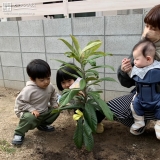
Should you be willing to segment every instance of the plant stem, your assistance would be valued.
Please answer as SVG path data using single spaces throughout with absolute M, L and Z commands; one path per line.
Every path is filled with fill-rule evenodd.
M 80 65 L 81 63 L 81 68 L 83 77 L 81 77 L 85 80 L 86 79 L 85 74 L 85 66 L 84 66 L 82 61 L 84 60 L 82 59 L 81 58 L 81 62 Z M 87 101 L 87 97 L 86 86 L 83 90 L 84 96 L 84 100 L 86 104 Z

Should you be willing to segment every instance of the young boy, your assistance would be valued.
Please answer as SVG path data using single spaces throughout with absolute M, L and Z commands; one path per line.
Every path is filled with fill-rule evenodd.
M 20 119 L 18 127 L 15 130 L 14 137 L 12 141 L 12 144 L 18 145 L 22 144 L 24 139 L 25 133 L 37 127 L 38 130 L 49 132 L 54 131 L 54 127 L 49 125 L 52 124 L 54 120 L 55 121 L 59 114 L 60 113 L 52 114 L 51 113 L 53 109 L 58 107 L 57 100 L 57 94 L 54 87 L 53 86 L 50 82 L 51 71 L 50 67 L 47 62 L 44 61 L 40 59 L 33 59 L 27 66 L 27 73 L 30 78 L 30 81 L 27 81 L 26 85 L 17 97 L 15 103 L 15 108 L 14 110 L 16 114 Z M 50 105 L 48 105 L 49 103 L 50 101 Z
M 150 41 L 146 40 L 142 40 L 134 46 L 133 50 L 134 66 L 132 69 L 130 77 L 134 79 L 136 83 L 136 87 L 137 91 L 136 95 L 133 97 L 133 101 L 131 105 L 131 109 L 134 119 L 134 124 L 131 126 L 130 131 L 132 134 L 137 135 L 137 130 L 140 128 L 145 126 L 144 119 L 144 110 L 147 111 L 154 111 L 155 113 L 155 117 L 157 120 L 155 127 L 156 135 L 159 140 L 160 138 L 160 62 L 154 60 L 156 55 L 156 48 L 154 44 Z

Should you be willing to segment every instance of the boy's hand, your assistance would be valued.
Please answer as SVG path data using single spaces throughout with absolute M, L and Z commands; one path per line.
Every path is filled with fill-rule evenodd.
M 36 110 L 35 110 L 31 112 L 36 118 L 40 115 L 38 111 Z

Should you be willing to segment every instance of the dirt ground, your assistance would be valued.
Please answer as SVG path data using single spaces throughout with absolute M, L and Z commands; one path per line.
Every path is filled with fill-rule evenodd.
M 106 120 L 103 120 L 104 125 L 105 129 L 104 133 L 94 135 L 95 144 L 92 152 L 88 152 L 83 148 L 80 150 L 75 147 L 73 140 L 73 136 L 75 127 L 75 123 L 72 118 L 72 115 L 66 112 L 61 113 L 59 117 L 53 124 L 56 129 L 54 132 L 48 133 L 40 131 L 36 129 L 30 131 L 26 134 L 24 142 L 22 146 L 20 147 L 13 146 L 11 143 L 13 136 L 14 131 L 19 121 L 15 114 L 13 110 L 15 98 L 18 91 L 12 89 L 0 88 L 0 152 L 0 160 L 58 160 L 160 160 L 160 141 L 156 139 L 155 133 L 153 128 L 154 122 L 150 123 L 143 135 L 138 136 L 134 136 L 129 133 L 129 129 L 121 124 L 116 122 L 110 122 Z

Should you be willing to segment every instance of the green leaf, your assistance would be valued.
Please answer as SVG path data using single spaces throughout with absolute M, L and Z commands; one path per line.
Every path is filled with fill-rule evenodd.
M 74 36 L 71 35 L 72 40 L 77 52 L 78 56 L 80 55 L 81 51 L 79 44 L 77 40 Z
M 74 54 L 71 52 L 66 52 L 64 53 L 67 57 L 72 58 L 74 57 Z
M 100 113 L 103 114 L 103 112 L 101 108 L 98 104 L 94 102 L 94 104 L 92 104 L 96 111 L 102 112 Z
M 77 109 L 84 108 L 84 104 L 83 103 L 79 103 L 79 105 L 77 102 L 76 104 L 70 105 L 59 107 L 59 109 L 60 111 L 70 109 Z
M 96 110 L 97 110 L 103 114 L 103 112 L 100 106 L 96 103 L 94 99 L 91 98 L 90 100 L 89 98 L 87 102 L 91 104 L 95 109 Z
M 98 52 L 90 52 L 90 55 L 88 55 L 93 57 L 90 59 L 95 59 L 106 56 L 113 56 L 113 54 L 111 53 L 107 53 L 100 51 L 96 51 Z M 96 56 L 93 56 L 94 55 Z
M 97 42 L 98 41 L 99 43 L 99 40 L 93 40 L 95 41 L 91 41 L 87 43 L 87 46 L 93 43 L 93 42 Z
M 63 69 L 61 69 L 63 72 L 73 77 L 77 78 L 80 77 L 74 74 L 71 74 L 71 73 Z
M 89 45 L 87 45 L 82 51 L 82 53 L 86 52 L 88 50 L 92 50 L 92 52 L 93 52 L 99 48 L 101 46 L 102 42 L 98 40 L 96 41 L 91 42 Z
M 91 104 L 90 103 L 86 103 L 85 106 L 84 113 L 84 117 L 87 122 L 94 133 L 96 131 L 97 125 L 97 117 L 95 111 L 95 110 Z
M 69 58 L 75 58 L 79 63 L 80 61 L 80 59 L 75 53 L 71 52 L 65 52 L 64 54 Z
M 106 78 L 102 78 L 95 81 L 89 84 L 88 86 L 93 85 L 100 82 L 105 81 L 109 81 L 118 82 L 112 78 L 108 77 L 104 77 Z
M 66 66 L 71 68 L 77 72 L 82 78 L 82 75 L 83 77 L 82 72 L 81 68 L 78 67 L 74 65 L 68 63 L 64 63 L 66 64 L 60 68 L 66 67 Z
M 88 77 L 87 79 L 86 77 L 86 82 L 93 81 L 93 80 L 97 80 L 99 78 L 92 77 Z
M 91 151 L 93 149 L 94 145 L 94 140 L 92 134 L 88 135 L 87 134 L 86 130 L 84 130 L 83 135 L 83 141 L 85 146 L 88 151 Z
M 65 66 L 69 67 L 76 71 L 81 71 L 82 73 L 82 70 L 80 68 L 73 64 L 67 63 L 65 63 Z
M 65 52 L 64 54 L 69 58 L 71 58 L 75 57 L 74 53 L 72 52 Z
M 66 62 L 58 59 L 53 59 L 63 64 L 66 64 Z
M 100 98 L 96 98 L 98 97 L 93 94 L 94 93 L 89 92 L 88 95 L 90 95 L 96 102 L 101 108 L 104 114 L 107 118 L 107 119 L 112 121 L 113 119 L 113 113 L 108 106 L 105 101 L 104 101 Z
M 94 91 L 93 92 L 92 90 L 88 92 L 95 95 L 93 96 L 97 96 L 95 97 L 100 98 L 100 94 L 98 94 L 103 92 L 101 91 L 96 91 L 98 90 Z
M 102 57 L 104 57 L 104 55 L 94 55 L 96 56 L 92 56 L 91 59 L 96 59 Z M 90 60 L 89 58 L 88 60 Z
M 80 118 L 77 123 L 77 125 L 74 135 L 73 140 L 74 138 L 74 142 L 77 147 L 77 148 L 81 148 L 83 143 L 83 120 L 84 119 Z
M 63 41 L 70 50 L 74 53 L 76 52 L 73 46 L 65 40 L 61 38 L 59 40 Z
M 80 89 L 83 90 L 86 86 L 86 81 L 83 79 L 81 79 L 80 82 Z
M 95 55 L 107 56 L 106 55 L 106 53 L 104 52 L 99 51 L 97 52 L 93 52 L 92 50 L 86 54 L 85 57 L 87 60 L 88 58 L 89 57 Z M 92 59 L 92 58 L 91 57 L 91 59 Z
M 59 100 L 59 104 L 61 107 L 61 105 L 66 99 L 70 91 L 71 90 L 67 89 L 65 90 L 64 90 L 62 94 L 60 99 Z
M 107 57 L 108 56 L 113 56 L 113 54 L 111 53 L 105 53 Z
M 53 114 L 56 113 L 60 112 L 60 109 L 53 109 L 51 113 Z
M 91 66 L 96 66 L 96 61 L 94 60 L 88 60 L 88 62 L 89 62 Z
M 106 77 L 99 79 L 102 81 L 109 81 L 118 82 L 116 80 L 110 77 Z
M 65 89 L 62 91 L 62 95 L 63 95 L 71 90 L 69 89 Z
M 95 91 L 91 91 L 89 92 L 98 93 L 103 93 L 103 91 L 101 90 L 97 90 Z
M 80 104 L 80 102 L 83 103 L 84 106 L 84 95 L 80 94 L 76 95 L 75 95 L 74 99 L 77 99 L 79 102 Z
M 64 61 L 56 59 L 53 60 L 55 60 L 63 64 L 65 64 L 59 68 L 65 68 L 63 67 L 67 66 L 77 71 L 77 72 L 81 77 L 82 73 L 82 72 L 80 68 L 79 67 L 75 68 L 75 65 L 72 65 Z
M 91 76 L 95 76 L 96 75 L 92 72 L 86 72 L 85 75 L 86 78 Z
M 74 58 L 79 62 L 80 61 L 79 57 L 79 53 L 78 55 L 77 53 L 73 46 L 65 40 L 60 38 L 59 40 L 63 41 L 66 45 L 72 52 L 70 53 L 73 53 L 69 55 L 69 57 L 73 57 Z M 67 55 L 69 52 L 66 52 Z
M 93 73 L 96 77 L 97 79 L 99 76 L 99 72 L 95 70 L 87 70 L 86 73 L 89 72 Z
M 55 121 L 59 115 L 60 113 L 61 112 L 53 113 L 52 112 L 50 113 L 54 115 L 52 115 L 52 120 Z
M 108 65 L 99 65 L 101 66 L 96 66 L 91 68 L 85 71 L 87 71 L 92 70 L 98 68 L 109 68 L 114 71 L 114 68 L 112 66 Z
M 77 89 L 73 89 L 63 95 L 62 93 L 62 95 L 59 102 L 60 106 L 60 107 L 64 106 L 69 103 L 72 98 L 77 94 L 79 94 L 77 93 L 81 90 Z
M 99 84 L 94 84 L 94 86 L 98 86 L 101 87 L 101 85 Z M 89 87 L 88 85 L 87 87 Z
M 84 118 L 83 128 L 88 136 L 92 133 L 92 129 L 91 128 L 85 119 Z

